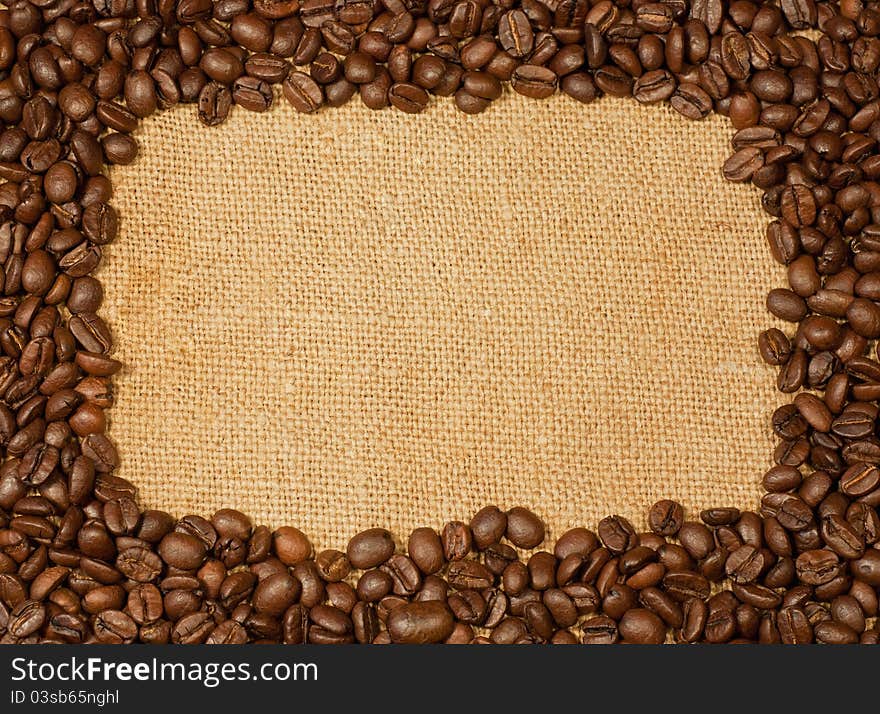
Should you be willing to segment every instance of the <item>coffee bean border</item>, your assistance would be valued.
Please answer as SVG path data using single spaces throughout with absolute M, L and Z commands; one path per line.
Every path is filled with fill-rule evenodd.
M 447 642 L 451 643 L 878 642 L 880 442 L 877 435 L 880 364 L 873 356 L 880 331 L 880 95 L 880 3 L 730 0 L 15 0 L 0 13 L 0 345 L 0 642 L 59 642 L 238 643 Z M 358 99 L 371 108 L 421 112 L 433 96 L 450 97 L 464 113 L 483 112 L 509 88 L 535 100 L 561 92 L 583 103 L 605 94 L 666 103 L 691 120 L 719 111 L 737 130 L 723 176 L 761 188 L 771 254 L 788 269 L 789 287 L 771 290 L 766 305 L 775 316 L 798 326 L 792 336 L 771 328 L 758 338 L 762 359 L 778 368 L 778 389 L 797 396 L 773 414 L 776 465 L 762 478 L 766 493 L 754 513 L 716 506 L 687 521 L 682 505 L 664 500 L 650 508 L 647 534 L 617 516 L 565 532 L 547 552 L 543 521 L 527 509 L 486 507 L 465 522 L 414 530 L 403 549 L 380 527 L 354 535 L 343 550 L 314 551 L 306 535 L 292 526 L 269 529 L 228 508 L 206 518 L 141 509 L 134 485 L 114 475 L 120 458 L 104 431 L 118 362 L 111 357 L 112 336 L 99 314 L 103 288 L 92 275 L 118 226 L 105 167 L 135 161 L 139 121 L 175 104 L 198 102 L 198 118 L 209 127 L 225 120 L 234 106 L 266 112 L 278 96 L 306 114 Z

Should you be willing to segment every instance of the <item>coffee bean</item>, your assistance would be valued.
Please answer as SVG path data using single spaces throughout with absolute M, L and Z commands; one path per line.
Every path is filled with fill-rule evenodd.
M 500 19 L 498 25 L 499 40 L 503 49 L 515 58 L 522 58 L 530 54 L 534 46 L 534 35 L 527 17 L 523 11 L 518 9 L 506 12 Z
M 254 77 L 243 76 L 234 81 L 232 92 L 232 96 L 234 103 L 251 111 L 260 112 L 267 111 L 271 106 L 274 96 L 271 87 L 268 83 Z
M 361 569 L 376 567 L 388 560 L 394 552 L 395 546 L 391 533 L 381 528 L 373 528 L 361 532 L 352 538 L 347 547 L 347 556 L 352 566 Z
M 142 70 L 133 70 L 126 77 L 124 85 L 124 94 L 127 108 L 137 117 L 144 118 L 154 113 L 158 107 L 158 98 L 154 81 L 148 73 Z
M 688 119 L 701 119 L 708 115 L 712 108 L 712 101 L 708 94 L 696 84 L 684 82 L 676 88 L 669 101 L 673 108 Z
M 862 558 L 850 562 L 850 570 L 855 577 L 869 585 L 876 587 L 880 584 L 880 552 L 875 548 L 871 548 L 866 550 Z
M 275 555 L 285 565 L 292 566 L 308 559 L 312 552 L 312 547 L 306 535 L 296 528 L 287 526 L 277 529 L 272 535 L 272 547 Z
M 511 82 L 512 88 L 518 93 L 530 98 L 541 99 L 549 97 L 555 93 L 557 85 L 557 76 L 553 71 L 547 68 L 535 65 L 522 65 L 514 71 Z
M 813 641 L 813 634 L 812 627 L 802 608 L 798 607 L 785 607 L 777 614 L 777 626 L 781 640 L 784 644 L 806 644 Z
M 136 141 L 129 135 L 122 133 L 111 133 L 102 138 L 101 145 L 107 162 L 112 164 L 127 165 L 133 162 L 137 155 L 138 149 Z
M 725 179 L 734 182 L 746 182 L 751 180 L 755 173 L 763 167 L 764 163 L 764 158 L 762 150 L 757 147 L 746 147 L 738 151 L 725 161 L 722 170 Z
M 714 540 L 710 530 L 703 524 L 696 522 L 685 522 L 679 530 L 678 536 L 681 543 L 692 557 L 696 559 L 700 559 L 705 557 L 714 549 Z
M 840 556 L 852 560 L 860 558 L 864 552 L 865 546 L 864 539 L 855 527 L 842 517 L 836 514 L 829 514 L 822 519 L 820 526 L 820 533 L 825 544 Z
M 403 605 L 391 611 L 388 618 L 388 631 L 393 642 L 400 644 L 421 644 L 442 642 L 451 635 L 454 625 L 454 620 L 451 612 L 444 603 L 436 602 L 419 602 Z
M 300 582 L 292 576 L 286 573 L 277 573 L 261 581 L 254 590 L 252 599 L 254 607 L 257 612 L 263 612 L 276 617 L 285 612 L 299 597 L 302 588 Z
M 209 82 L 203 86 L 198 96 L 198 117 L 206 126 L 214 126 L 224 122 L 227 118 L 233 102 L 230 90 L 222 84 L 215 82 Z
M 554 554 L 559 561 L 563 561 L 570 556 L 577 556 L 581 558 L 585 558 L 591 554 L 599 545 L 598 537 L 591 531 L 585 528 L 577 527 L 569 530 L 564 533 L 558 538 L 554 547 Z
M 346 555 L 339 551 L 332 549 L 328 549 L 318 554 L 315 560 L 316 565 L 321 576 L 327 581 L 331 583 L 338 583 L 347 577 L 351 570 L 350 564 Z
M 617 624 L 609 617 L 602 615 L 592 617 L 583 622 L 582 626 L 583 636 L 582 640 L 583 644 L 613 644 L 617 642 L 619 636 Z
M 666 637 L 666 626 L 658 616 L 649 610 L 640 608 L 635 608 L 627 611 L 620 620 L 618 626 L 619 634 L 625 641 L 637 644 L 663 644 Z
M 171 641 L 175 644 L 200 644 L 205 642 L 214 629 L 215 623 L 209 614 L 205 612 L 194 612 L 186 615 L 180 618 L 173 627 L 171 634 Z
M 427 92 L 422 88 L 414 84 L 404 82 L 391 85 L 388 91 L 388 98 L 392 106 L 406 113 L 419 113 L 425 109 L 429 98 Z
M 651 104 L 661 102 L 670 98 L 675 90 L 676 83 L 671 73 L 665 70 L 657 69 L 645 73 L 637 78 L 633 86 L 633 97 L 642 104 Z M 725 169 L 725 179 L 727 174 Z
M 527 549 L 535 548 L 543 542 L 545 535 L 545 525 L 533 512 L 521 507 L 515 507 L 507 512 L 506 538 L 517 547 Z
M 246 60 L 244 66 L 246 74 L 252 77 L 271 84 L 277 84 L 282 82 L 286 77 L 290 70 L 290 65 L 284 58 L 270 53 L 256 53 L 250 55 Z
M 832 551 L 815 549 L 806 551 L 800 554 L 796 561 L 798 579 L 808 585 L 823 585 L 834 579 L 838 574 L 840 567 L 838 555 Z
M 874 339 L 880 336 L 880 306 L 873 302 L 864 298 L 855 298 L 850 304 L 846 311 L 846 317 L 853 331 L 857 334 L 868 339 Z
M 45 623 L 47 616 L 46 608 L 42 603 L 31 600 L 24 600 L 12 609 L 5 629 L 14 637 L 22 639 L 38 631 Z
M 577 72 L 564 76 L 560 85 L 561 90 L 569 96 L 583 103 L 588 103 L 596 99 L 599 93 L 594 81 L 590 75 L 584 72 Z
M 323 102 L 323 93 L 319 85 L 307 74 L 297 71 L 291 71 L 282 82 L 282 92 L 285 97 L 296 110 L 303 113 L 312 113 L 318 110 Z
M 802 184 L 794 184 L 784 189 L 781 195 L 781 209 L 784 219 L 795 227 L 808 226 L 813 224 L 816 218 L 817 210 L 815 198 L 810 188 Z
M 780 329 L 772 328 L 761 333 L 759 337 L 759 350 L 761 357 L 767 364 L 774 365 L 781 365 L 785 363 L 791 353 L 791 346 L 790 341 Z
M 410 535 L 407 549 L 410 556 L 419 569 L 426 575 L 431 575 L 441 570 L 445 562 L 443 546 L 439 537 L 435 531 L 429 528 L 417 528 Z
M 203 543 L 193 536 L 180 532 L 167 534 L 159 544 L 158 551 L 162 559 L 170 566 L 184 570 L 193 570 L 199 567 L 203 561 L 206 554 L 206 549 Z
M 803 299 L 790 290 L 781 288 L 771 290 L 768 295 L 766 303 L 768 311 L 778 318 L 791 322 L 798 322 L 806 316 L 807 312 L 807 308 Z
M 653 505 L 649 513 L 648 520 L 651 530 L 660 535 L 667 536 L 672 536 L 678 533 L 684 520 L 684 511 L 681 505 L 673 501 L 666 500 L 662 500 Z
M 682 571 L 666 573 L 662 581 L 663 589 L 675 599 L 681 602 L 686 602 L 692 598 L 705 599 L 710 591 L 710 585 L 706 578 L 694 572 Z
M 210 79 L 224 85 L 230 85 L 244 73 L 244 66 L 238 55 L 224 48 L 209 48 L 202 56 L 199 66 Z
M 483 565 L 476 561 L 470 560 L 460 560 L 451 563 L 447 572 L 447 580 L 452 587 L 463 590 L 468 589 L 478 590 L 490 587 L 493 583 L 493 576 Z

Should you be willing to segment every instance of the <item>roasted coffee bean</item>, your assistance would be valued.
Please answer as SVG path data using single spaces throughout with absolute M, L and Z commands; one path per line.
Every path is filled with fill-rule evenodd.
M 136 624 L 129 615 L 117 609 L 107 609 L 96 615 L 94 626 L 95 635 L 99 642 L 106 644 L 119 644 L 133 642 L 138 633 L 138 629 Z
M 47 609 L 42 603 L 32 600 L 24 600 L 14 607 L 9 614 L 5 629 L 14 637 L 22 639 L 39 631 L 45 623 L 47 618 Z
M 198 117 L 206 126 L 214 126 L 224 122 L 227 118 L 233 102 L 232 95 L 228 87 L 216 82 L 209 82 L 204 85 L 198 95 Z
M 268 83 L 254 77 L 243 76 L 234 81 L 232 92 L 232 96 L 234 103 L 251 111 L 260 112 L 267 111 L 271 106 L 274 96 L 271 87 Z
M 676 88 L 669 101 L 673 108 L 688 119 L 701 119 L 708 115 L 712 108 L 712 101 L 710 96 L 696 84 L 684 82 Z
M 441 570 L 445 562 L 443 545 L 435 530 L 428 528 L 418 528 L 413 531 L 410 536 L 407 550 L 413 561 L 425 575 L 431 575 Z
M 429 98 L 427 93 L 423 88 L 411 83 L 403 82 L 394 84 L 388 89 L 388 98 L 392 106 L 406 113 L 419 113 L 425 109 Z
M 685 602 L 691 598 L 704 599 L 709 595 L 710 585 L 706 578 L 694 572 L 682 571 L 673 571 L 666 574 L 662 581 L 662 588 L 675 599 L 681 602 Z
M 625 518 L 618 516 L 614 516 L 603 519 L 599 524 L 598 531 L 599 537 L 604 545 L 614 554 L 618 554 L 622 553 L 635 545 L 636 539 L 635 529 Z
M 656 503 L 651 509 L 649 513 L 648 520 L 651 530 L 660 535 L 665 536 L 674 536 L 680 529 L 684 521 L 684 511 L 681 505 L 673 501 L 664 500 Z
M 679 530 L 678 537 L 681 543 L 692 557 L 699 560 L 706 557 L 714 548 L 714 539 L 711 532 L 704 524 L 696 522 L 684 522 Z
M 473 589 L 477 590 L 491 587 L 494 579 L 490 571 L 477 561 L 469 560 L 459 560 L 450 564 L 447 573 L 447 579 L 450 585 L 457 589 Z
M 199 66 L 210 79 L 225 85 L 230 85 L 244 73 L 244 65 L 237 54 L 226 49 L 217 47 L 208 49 L 202 56 Z
M 813 632 L 812 627 L 807 617 L 802 608 L 794 606 L 781 608 L 777 616 L 777 626 L 782 644 L 806 644 L 813 641 Z
M 796 564 L 798 577 L 803 583 L 814 586 L 826 584 L 838 576 L 840 568 L 839 558 L 835 552 L 828 550 L 806 550 L 797 557 Z
M 390 558 L 395 549 L 394 539 L 389 531 L 379 528 L 373 528 L 362 532 L 353 537 L 347 546 L 347 556 L 352 566 L 359 569 L 365 569 L 379 566 Z
M 520 65 L 513 73 L 511 81 L 512 88 L 518 93 L 530 98 L 539 99 L 547 98 L 555 93 L 557 86 L 557 75 L 548 68 L 535 65 Z
M 506 538 L 517 547 L 527 549 L 535 548 L 543 542 L 545 535 L 545 525 L 535 514 L 525 508 L 515 507 L 507 512 Z
M 805 317 L 807 312 L 807 308 L 803 299 L 790 290 L 778 288 L 771 291 L 768 295 L 766 304 L 769 312 L 780 319 L 792 322 L 797 322 Z
M 454 619 L 452 613 L 444 603 L 430 601 L 405 604 L 392 610 L 388 617 L 388 631 L 392 641 L 399 644 L 420 644 L 442 642 L 451 635 L 454 627 Z
M 258 612 L 263 612 L 275 617 L 280 616 L 299 598 L 302 588 L 300 581 L 287 573 L 278 573 L 262 580 L 255 588 L 252 598 L 254 608 Z
M 293 566 L 309 558 L 312 552 L 312 547 L 308 539 L 303 532 L 290 526 L 277 529 L 272 535 L 272 550 L 276 557 L 285 565 Z
M 582 640 L 583 644 L 613 644 L 618 641 L 619 635 L 617 624 L 609 617 L 603 615 L 599 615 L 586 620 L 581 624 L 583 635 Z
M 167 534 L 158 545 L 158 552 L 164 562 L 173 567 L 183 570 L 193 570 L 199 567 L 205 558 L 206 550 L 204 543 L 194 536 L 180 532 Z
M 627 642 L 638 644 L 661 644 L 665 641 L 667 628 L 663 621 L 654 613 L 647 609 L 634 608 L 627 611 L 619 621 L 618 628 L 620 636 Z
M 507 515 L 495 506 L 487 506 L 475 514 L 470 523 L 470 530 L 473 537 L 474 544 L 478 550 L 484 550 L 489 546 L 500 541 L 507 531 L 508 521 Z
M 297 71 L 291 71 L 282 82 L 282 91 L 285 97 L 298 112 L 307 113 L 312 113 L 318 110 L 323 102 L 323 93 L 320 86 L 307 74 Z
M 554 555 L 561 561 L 565 560 L 568 556 L 575 555 L 585 558 L 600 546 L 597 536 L 591 531 L 585 528 L 577 527 L 569 530 L 564 533 L 558 538 L 554 547 Z

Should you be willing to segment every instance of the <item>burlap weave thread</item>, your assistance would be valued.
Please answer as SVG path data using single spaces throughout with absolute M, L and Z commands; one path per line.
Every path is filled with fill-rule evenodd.
M 139 135 L 142 149 L 137 163 L 113 171 L 123 228 L 100 273 L 106 287 L 105 311 L 127 369 L 118 377 L 110 435 L 121 447 L 121 474 L 137 483 L 145 506 L 208 516 L 220 506 L 235 506 L 268 525 L 297 524 L 321 547 L 340 546 L 358 529 L 381 524 L 398 532 L 468 516 L 487 503 L 530 506 L 545 517 L 553 533 L 617 512 L 643 525 L 645 508 L 660 496 L 676 498 L 692 509 L 714 505 L 756 506 L 760 475 L 771 462 L 769 414 L 786 399 L 775 392 L 773 372 L 758 361 L 755 336 L 773 322 L 763 309 L 766 290 L 783 282 L 783 271 L 771 261 L 763 236 L 766 221 L 755 190 L 726 184 L 719 173 L 732 133 L 726 118 L 690 123 L 666 107 L 642 107 L 630 100 L 605 99 L 585 107 L 563 96 L 542 103 L 511 94 L 477 118 L 460 115 L 449 101 L 437 101 L 421 116 L 369 111 L 358 104 L 302 117 L 281 101 L 265 116 L 236 111 L 226 125 L 208 130 L 197 122 L 193 108 L 177 108 L 148 121 Z

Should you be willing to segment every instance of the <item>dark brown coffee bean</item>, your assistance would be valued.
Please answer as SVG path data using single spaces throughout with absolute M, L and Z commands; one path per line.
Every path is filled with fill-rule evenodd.
M 555 93 L 557 86 L 557 76 L 553 71 L 545 67 L 534 65 L 522 65 L 514 71 L 511 82 L 512 88 L 518 93 L 530 98 L 541 99 L 549 97 Z
M 838 575 L 840 567 L 838 555 L 831 550 L 808 550 L 800 554 L 796 561 L 798 579 L 808 585 L 822 585 L 828 583 Z
M 764 158 L 762 150 L 760 148 L 752 146 L 741 149 L 726 160 L 722 168 L 722 172 L 726 180 L 734 182 L 746 182 L 751 180 L 755 173 L 763 167 L 764 163 Z
M 275 617 L 280 616 L 299 598 L 302 588 L 299 580 L 286 573 L 277 573 L 261 581 L 256 587 L 253 593 L 253 604 L 256 612 L 263 612 Z
M 507 512 L 506 538 L 517 547 L 527 549 L 535 548 L 543 542 L 545 535 L 545 525 L 533 512 L 521 507 L 514 507 Z
M 373 528 L 362 532 L 353 537 L 347 546 L 347 556 L 352 566 L 361 569 L 376 567 L 388 560 L 394 552 L 395 546 L 392 535 L 386 530 L 379 528 Z
M 582 640 L 583 644 L 613 644 L 617 642 L 619 637 L 617 624 L 609 617 L 603 615 L 599 615 L 585 620 L 582 624 L 583 637 Z
M 244 66 L 246 74 L 250 76 L 270 84 L 277 84 L 282 82 L 286 77 L 290 69 L 289 63 L 282 57 L 269 53 L 256 53 L 249 56 L 246 60 Z
M 168 565 L 183 570 L 193 570 L 199 567 L 203 561 L 206 554 L 206 549 L 204 545 L 199 539 L 185 533 L 170 533 L 163 538 L 158 548 L 159 554 Z
M 242 61 L 236 53 L 220 47 L 208 49 L 202 56 L 199 66 L 210 79 L 224 85 L 230 85 L 245 72 Z
M 298 112 L 311 113 L 317 111 L 323 103 L 323 94 L 319 85 L 307 74 L 298 71 L 294 71 L 287 74 L 282 83 L 282 91 L 285 97 Z
M 203 86 L 198 95 L 198 117 L 207 126 L 214 126 L 226 121 L 233 102 L 230 90 L 222 84 L 215 82 L 209 82 Z
M 136 624 L 129 615 L 117 609 L 107 609 L 96 615 L 94 626 L 95 634 L 99 642 L 106 644 L 120 644 L 133 642 L 138 633 L 138 629 Z
M 234 81 L 232 92 L 232 97 L 235 104 L 242 106 L 249 111 L 262 112 L 267 111 L 271 106 L 274 96 L 271 87 L 268 83 L 254 77 L 243 76 Z
M 392 610 L 388 618 L 388 631 L 393 642 L 400 644 L 421 644 L 442 642 L 451 634 L 454 627 L 454 620 L 451 612 L 444 603 L 436 602 L 420 602 L 403 605 Z
M 666 638 L 666 626 L 658 616 L 649 610 L 640 608 L 634 608 L 625 613 L 618 624 L 619 634 L 625 641 L 637 644 L 663 644 Z
M 508 519 L 507 515 L 495 506 L 487 506 L 476 513 L 469 524 L 475 546 L 479 550 L 483 550 L 489 546 L 500 541 L 507 531 Z
M 426 108 L 429 98 L 427 92 L 421 87 L 415 84 L 403 82 L 391 85 L 388 91 L 388 98 L 392 106 L 406 113 L 419 113 Z
M 285 565 L 293 566 L 308 559 L 312 553 L 312 547 L 307 537 L 301 530 L 288 526 L 277 529 L 272 535 L 272 549 L 279 561 Z
M 874 339 L 880 336 L 880 306 L 870 300 L 863 298 L 855 298 L 850 304 L 846 311 L 846 318 L 853 331 L 857 334 L 868 339 Z
M 527 16 L 522 10 L 515 9 L 507 12 L 501 16 L 498 25 L 498 33 L 501 46 L 513 57 L 522 58 L 531 53 L 534 46 L 534 35 Z
M 708 115 L 712 108 L 712 101 L 708 94 L 696 84 L 684 82 L 677 87 L 670 99 L 670 103 L 673 108 L 688 119 L 701 119 Z
M 594 81 L 590 75 L 584 72 L 577 72 L 563 76 L 560 86 L 561 90 L 569 96 L 583 103 L 588 103 L 596 99 L 599 93 Z
M 667 536 L 672 536 L 678 533 L 684 520 L 684 511 L 681 505 L 673 501 L 663 500 L 654 504 L 651 509 L 648 516 L 648 522 L 651 530 L 660 535 Z
M 429 528 L 418 528 L 411 533 L 407 549 L 410 556 L 415 563 L 425 575 L 430 575 L 440 571 L 445 562 L 443 547 L 440 538 L 434 530 Z

